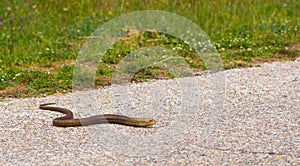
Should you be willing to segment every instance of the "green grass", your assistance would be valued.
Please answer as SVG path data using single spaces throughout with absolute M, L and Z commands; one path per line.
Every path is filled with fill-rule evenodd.
M 73 1 L 69 0 L 61 1 L 42 1 L 36 0 L 28 1 L 14 0 L 14 1 L 0 1 L 0 97 L 16 97 L 41 96 L 45 94 L 62 93 L 71 91 L 72 85 L 72 73 L 75 61 L 81 46 L 88 36 L 104 23 L 120 15 L 136 11 L 153 9 L 154 10 L 163 10 L 179 14 L 193 21 L 208 34 L 220 54 L 226 69 L 241 67 L 257 66 L 260 62 L 279 60 L 280 61 L 293 60 L 299 55 L 299 46 L 295 49 L 290 48 L 300 43 L 300 3 L 296 0 L 280 0 L 276 1 L 266 0 L 243 0 L 239 1 L 231 0 L 178 1 L 170 0 L 157 1 L 149 0 L 145 1 L 133 0 L 117 0 L 111 1 L 105 0 Z M 189 47 L 180 40 L 166 34 L 145 32 L 119 41 L 112 49 L 107 52 L 99 66 L 95 80 L 97 86 L 108 85 L 115 66 L 129 53 L 141 47 L 159 45 L 174 50 L 184 58 L 191 68 L 202 70 L 206 68 L 201 61 Z M 170 73 L 150 66 L 146 69 L 140 70 L 132 79 L 136 81 L 165 76 L 171 78 Z

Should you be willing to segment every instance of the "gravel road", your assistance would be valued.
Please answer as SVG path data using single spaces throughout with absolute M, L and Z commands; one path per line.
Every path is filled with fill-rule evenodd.
M 127 84 L 108 87 L 91 92 L 74 93 L 63 96 L 53 96 L 42 98 L 10 99 L 0 103 L 0 165 L 300 165 L 300 59 L 292 62 L 284 62 L 266 63 L 259 67 L 228 70 L 215 73 L 209 73 L 199 76 L 149 82 L 138 84 Z M 93 115 L 105 113 L 115 113 L 141 117 L 150 117 L 157 120 L 157 124 L 149 128 L 139 128 L 110 124 L 103 124 L 80 127 L 61 128 L 52 126 L 52 120 L 62 114 L 38 109 L 39 103 L 54 102 L 59 106 L 73 110 L 76 117 L 87 117 Z

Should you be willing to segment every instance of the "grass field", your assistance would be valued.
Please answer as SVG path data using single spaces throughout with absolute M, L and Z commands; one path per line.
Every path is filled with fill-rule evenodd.
M 44 1 L 35 0 L 27 1 L 18 0 L 10 1 L 1 0 L 0 5 L 0 97 L 15 97 L 42 96 L 46 94 L 65 93 L 72 90 L 72 74 L 76 58 L 81 47 L 86 38 L 104 23 L 118 16 L 135 11 L 148 10 L 163 10 L 179 14 L 193 21 L 206 32 L 219 52 L 223 61 L 225 69 L 256 66 L 263 62 L 293 60 L 300 54 L 300 4 L 298 0 L 280 0 L 276 1 L 266 0 L 209 0 L 197 1 L 191 0 L 183 1 L 165 0 L 161 1 L 151 0 L 142 1 L 136 0 L 100 0 L 74 1 L 69 0 L 57 1 L 52 0 Z M 141 33 L 136 36 L 132 36 L 117 43 L 112 50 L 106 53 L 97 71 L 96 86 L 109 85 L 114 68 L 118 62 L 132 51 L 144 46 L 155 45 L 162 45 L 169 49 L 181 47 L 178 53 L 184 56 L 189 65 L 196 70 L 205 69 L 201 61 L 194 56 L 192 51 L 176 38 L 159 33 Z M 136 74 L 134 80 L 138 81 L 158 77 L 168 77 L 168 72 L 155 68 L 148 68 Z M 164 40 L 176 41 L 170 44 Z M 159 40 L 144 40 L 146 39 L 161 39 Z

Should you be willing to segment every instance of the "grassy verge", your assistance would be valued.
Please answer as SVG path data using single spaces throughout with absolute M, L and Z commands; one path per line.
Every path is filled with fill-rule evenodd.
M 160 1 L 118 0 L 110 1 L 106 0 L 74 1 L 69 0 L 61 1 L 40 1 L 36 0 L 28 1 L 14 0 L 16 1 L 0 1 L 0 97 L 16 97 L 39 96 L 46 94 L 63 93 L 71 91 L 72 85 L 72 72 L 79 49 L 88 36 L 104 23 L 120 15 L 136 11 L 153 9 L 158 10 L 163 10 L 179 14 L 191 20 L 197 24 L 208 34 L 221 56 L 226 69 L 241 67 L 247 67 L 256 66 L 263 62 L 292 60 L 299 56 L 300 44 L 300 4 L 295 0 L 287 1 L 283 0 L 273 1 L 269 0 L 263 1 L 256 0 L 244 1 L 229 0 L 181 1 L 166 0 Z M 114 45 L 113 49 L 106 53 L 97 71 L 96 82 L 97 86 L 109 85 L 114 68 L 120 60 L 132 51 L 145 46 L 159 45 L 171 49 L 175 48 L 178 54 L 182 55 L 191 68 L 198 70 L 205 69 L 200 59 L 181 41 L 173 37 L 159 33 L 139 33 L 120 41 Z M 150 67 L 139 71 L 132 80 L 138 81 L 158 77 L 170 77 L 168 72 L 160 69 Z

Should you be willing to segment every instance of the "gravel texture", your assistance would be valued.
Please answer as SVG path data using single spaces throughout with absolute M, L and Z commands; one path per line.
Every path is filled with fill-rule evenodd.
M 11 99 L 0 103 L 0 165 L 300 165 L 300 61 L 264 64 L 260 67 L 229 70 L 215 73 L 207 73 L 200 76 L 168 80 L 161 80 L 138 84 L 129 84 L 117 85 L 91 92 L 79 92 L 62 96 L 54 96 L 43 98 Z M 90 126 L 63 128 L 52 126 L 52 120 L 62 114 L 38 109 L 39 103 L 54 102 L 59 106 L 73 110 L 76 117 L 87 117 L 93 115 L 105 113 L 113 113 L 141 117 L 151 117 L 157 120 L 157 124 L 149 128 L 138 128 L 109 124 L 102 124 Z

